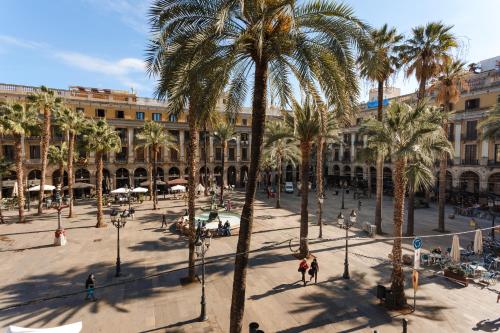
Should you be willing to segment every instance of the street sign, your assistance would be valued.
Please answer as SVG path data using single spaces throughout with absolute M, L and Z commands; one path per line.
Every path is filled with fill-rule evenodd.
M 413 288 L 415 292 L 417 291 L 418 287 L 419 274 L 417 270 L 413 270 L 412 277 L 412 282 Z
M 416 270 L 420 269 L 420 249 L 415 249 L 414 254 L 414 270 Z
M 413 245 L 415 250 L 420 249 L 422 246 L 422 240 L 419 238 L 415 238 L 413 241 Z

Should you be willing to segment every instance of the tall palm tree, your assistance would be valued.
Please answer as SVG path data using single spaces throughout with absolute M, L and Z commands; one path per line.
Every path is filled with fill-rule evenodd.
M 248 82 L 253 81 L 251 161 L 244 205 L 242 212 L 237 251 L 240 255 L 236 256 L 230 324 L 230 333 L 240 332 L 244 310 L 246 273 L 253 218 L 253 207 L 264 132 L 264 125 L 269 89 L 273 88 L 283 107 L 288 104 L 292 92 L 290 77 L 295 76 L 300 85 L 318 97 L 320 86 L 330 105 L 343 105 L 342 110 L 350 110 L 358 91 L 354 66 L 353 48 L 366 44 L 366 25 L 356 17 L 350 7 L 324 0 L 297 3 L 286 0 L 266 1 L 244 0 L 215 0 L 207 3 L 195 0 L 177 1 L 156 0 L 150 10 L 160 19 L 153 33 L 161 35 L 164 46 L 159 53 L 156 48 L 149 54 L 150 58 L 164 57 L 178 62 L 171 78 L 173 83 L 180 86 L 184 84 L 186 68 L 191 69 L 195 63 L 212 64 L 213 59 L 223 59 L 218 63 L 224 68 L 222 77 L 230 78 L 226 108 L 237 110 L 249 91 Z M 246 80 L 251 74 L 254 80 Z
M 51 122 L 52 114 L 60 107 L 62 100 L 56 96 L 54 91 L 42 85 L 39 90 L 35 94 L 31 94 L 27 96 L 28 103 L 28 107 L 33 108 L 38 112 L 43 114 L 43 121 L 41 145 L 41 172 L 40 187 L 38 207 L 38 215 L 42 214 L 43 209 L 44 189 L 46 181 L 46 171 L 47 167 L 48 151 L 51 138 Z
M 408 77 L 414 74 L 419 84 L 417 95 L 418 102 L 421 102 L 425 97 L 426 89 L 428 82 L 439 74 L 444 63 L 450 59 L 450 53 L 452 49 L 458 46 L 458 42 L 455 36 L 451 32 L 452 26 L 447 26 L 440 22 L 431 22 L 426 25 L 418 26 L 412 29 L 412 36 L 405 41 L 402 45 L 398 47 L 399 55 L 402 63 L 406 69 L 405 74 Z M 410 187 L 408 203 L 408 224 L 414 224 L 414 203 L 415 191 Z
M 67 168 L 68 170 L 68 183 L 69 201 L 68 218 L 73 218 L 73 192 L 74 174 L 73 169 L 74 155 L 77 136 L 81 133 L 85 124 L 85 119 L 83 114 L 65 106 L 61 106 L 56 113 L 56 124 L 67 134 L 68 140 Z
M 3 182 L 3 178 L 11 175 L 11 171 L 12 163 L 9 163 L 11 162 L 5 160 L 4 157 L 0 157 L 0 224 L 4 224 L 4 220 L 2 210 L 2 196 Z M 1 133 L 1 124 L 0 122 L 0 135 Z
M 378 160 L 378 150 L 368 147 L 364 147 L 357 152 L 357 158 L 356 158 L 358 162 L 366 164 L 368 172 L 367 177 L 368 196 L 371 198 L 371 191 L 372 187 L 371 178 L 371 167 L 375 165 L 377 165 L 376 164 Z
M 393 234 L 394 238 L 392 253 L 393 268 L 391 278 L 391 288 L 394 298 L 390 300 L 391 306 L 402 307 L 406 302 L 404 291 L 404 274 L 402 268 L 402 252 L 401 243 L 405 194 L 408 179 L 415 170 L 415 163 L 420 170 L 427 170 L 421 173 L 420 182 L 429 184 L 433 180 L 428 178 L 432 175 L 432 164 L 436 155 L 445 152 L 451 153 L 452 148 L 441 125 L 439 112 L 429 108 L 423 103 L 419 103 L 414 109 L 407 104 L 395 102 L 390 104 L 386 111 L 386 115 L 382 122 L 375 119 L 369 119 L 362 125 L 362 133 L 368 134 L 369 139 L 368 146 L 375 149 L 380 149 L 386 152 L 390 150 L 395 167 L 394 172 L 394 225 Z
M 119 152 L 121 149 L 121 140 L 117 132 L 111 127 L 108 124 L 105 120 L 100 119 L 98 120 L 92 120 L 88 121 L 83 132 L 84 136 L 83 137 L 87 146 L 87 150 L 95 152 L 95 159 L 97 171 L 96 173 L 97 177 L 96 191 L 97 201 L 97 219 L 96 228 L 105 227 L 103 212 L 103 191 L 102 187 L 103 179 L 103 155 L 109 152 Z
M 267 122 L 264 150 L 264 155 L 271 161 L 275 161 L 278 174 L 278 182 L 277 191 L 276 208 L 280 208 L 281 187 L 282 167 L 284 162 L 290 163 L 293 165 L 300 160 L 300 152 L 294 138 L 279 138 L 273 141 L 273 138 L 286 131 L 285 124 L 281 121 L 273 121 L 268 123 Z
M 450 58 L 445 60 L 441 68 L 441 74 L 433 81 L 430 89 L 437 92 L 436 97 L 436 101 L 438 105 L 442 105 L 443 111 L 443 129 L 448 134 L 448 122 L 450 114 L 453 112 L 454 104 L 458 102 L 462 91 L 469 88 L 466 78 L 467 72 L 465 68 L 465 63 L 459 60 L 454 60 Z M 445 211 L 446 189 L 446 183 L 447 155 L 443 154 L 440 158 L 439 170 L 439 184 L 438 231 L 445 232 Z
M 479 127 L 482 131 L 482 135 L 483 139 L 492 139 L 494 140 L 500 138 L 500 101 L 498 101 L 495 106 L 492 107 L 488 114 L 486 118 L 479 123 Z
M 220 140 L 222 148 L 221 165 L 222 170 L 221 173 L 221 180 L 220 201 L 220 205 L 222 205 L 224 201 L 223 194 L 225 183 L 224 184 L 225 166 L 225 154 L 227 147 L 228 141 L 234 139 L 235 134 L 234 126 L 231 121 L 231 120 L 226 117 L 215 124 L 213 128 L 215 137 L 216 137 Z
M 152 121 L 145 122 L 141 131 L 136 134 L 137 139 L 141 141 L 141 145 L 136 147 L 142 147 L 146 150 L 149 149 L 152 154 L 153 185 L 153 209 L 157 210 L 157 156 L 161 147 L 168 150 L 173 149 L 177 150 L 176 140 L 171 134 L 167 132 L 165 127 L 160 123 Z
M 65 141 L 60 146 L 50 145 L 48 152 L 48 163 L 57 166 L 59 171 L 59 184 L 62 188 L 64 185 L 64 169 L 67 164 L 68 158 L 68 147 Z M 68 181 L 69 183 L 69 178 Z
M 378 94 L 377 99 L 377 120 L 382 121 L 383 115 L 384 87 L 390 77 L 395 73 L 399 66 L 399 60 L 397 56 L 397 49 L 404 36 L 397 33 L 396 28 L 389 28 L 386 23 L 379 29 L 372 30 L 370 34 L 371 40 L 371 46 L 363 50 L 358 60 L 360 67 L 360 74 L 369 80 L 377 83 Z M 376 165 L 376 199 L 375 218 L 376 232 L 382 235 L 382 210 L 383 188 L 383 174 L 384 156 L 379 156 Z
M 12 104 L 2 103 L 0 106 L 0 127 L 2 130 L 3 134 L 13 136 L 15 141 L 15 162 L 18 190 L 18 201 L 19 223 L 25 222 L 24 209 L 25 198 L 24 197 L 24 172 L 23 149 L 23 138 L 38 134 L 40 128 L 40 124 L 37 111 L 31 108 L 27 108 L 20 104 Z

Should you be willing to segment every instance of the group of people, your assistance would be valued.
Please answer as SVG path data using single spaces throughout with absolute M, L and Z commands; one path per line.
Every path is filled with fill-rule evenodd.
M 318 262 L 316 258 L 314 258 L 310 265 L 309 267 L 309 265 L 306 258 L 304 258 L 299 264 L 298 272 L 302 273 L 301 274 L 301 279 L 304 285 L 304 286 L 314 278 L 315 279 L 315 283 L 317 283 L 317 279 L 319 270 L 319 266 Z M 310 277 L 309 281 L 306 281 L 306 271 Z
M 231 236 L 230 224 L 228 220 L 223 224 L 222 225 L 222 221 L 219 219 L 218 227 L 217 230 L 217 234 L 220 236 Z

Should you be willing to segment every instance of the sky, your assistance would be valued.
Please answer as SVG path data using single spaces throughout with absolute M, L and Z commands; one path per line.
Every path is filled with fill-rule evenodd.
M 1 0 L 0 5 L 0 83 L 7 83 L 37 86 L 42 85 L 65 89 L 72 85 L 127 90 L 135 89 L 139 96 L 149 97 L 153 96 L 155 81 L 145 73 L 143 60 L 148 37 L 147 11 L 151 0 Z M 399 32 L 409 35 L 412 27 L 432 21 L 440 20 L 447 24 L 454 25 L 453 31 L 459 38 L 462 45 L 458 54 L 465 62 L 474 62 L 500 55 L 500 21 L 498 17 L 500 10 L 500 0 L 478 0 L 474 1 L 458 0 L 349 0 L 345 3 L 352 6 L 357 16 L 374 27 L 378 27 L 385 23 L 397 28 Z M 407 79 L 401 74 L 391 82 L 405 93 L 413 92 L 417 86 L 414 79 Z M 367 91 L 370 87 L 369 83 L 361 82 L 362 92 L 359 100 L 367 100 Z

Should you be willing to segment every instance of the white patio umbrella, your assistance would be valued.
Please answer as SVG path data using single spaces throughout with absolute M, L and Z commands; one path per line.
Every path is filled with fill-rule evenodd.
M 162 185 L 166 185 L 166 182 L 159 179 L 157 179 L 156 184 L 158 186 Z M 148 186 L 150 184 L 149 180 L 147 181 L 141 182 L 140 185 L 143 186 Z
M 475 234 L 474 241 L 474 245 L 473 249 L 475 254 L 482 254 L 483 252 L 483 242 L 482 231 L 479 229 L 477 229 Z
M 184 192 L 186 191 L 186 187 L 181 185 L 178 185 L 171 187 L 171 190 L 174 191 Z
M 201 183 L 199 184 L 198 184 L 195 190 L 195 192 L 202 192 L 206 189 L 205 188 Z
M 28 189 L 29 192 L 39 192 L 41 189 L 40 185 L 36 185 Z M 44 185 L 44 191 L 53 191 L 55 188 L 55 186 L 49 185 Z
M 453 237 L 451 251 L 450 255 L 453 262 L 458 262 L 460 261 L 460 250 L 459 239 L 458 235 L 454 235 Z
M 15 181 L 13 186 L 12 197 L 17 197 L 19 192 L 18 184 L 17 181 Z
M 8 326 L 6 333 L 77 333 L 81 332 L 82 328 L 82 321 L 76 323 L 50 328 L 44 328 L 40 329 L 30 328 L 26 328 L 15 326 Z
M 113 194 L 125 194 L 129 193 L 130 190 L 127 188 L 122 188 L 124 187 L 116 189 L 110 192 Z
M 146 188 L 140 187 L 136 187 L 138 188 L 135 188 L 131 191 L 134 193 L 144 193 L 148 192 L 148 189 Z

